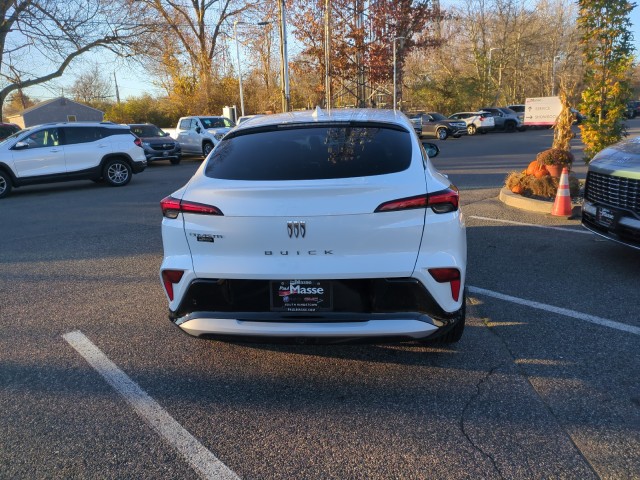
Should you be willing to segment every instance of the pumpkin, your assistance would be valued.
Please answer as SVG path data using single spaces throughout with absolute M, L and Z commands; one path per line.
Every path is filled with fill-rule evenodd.
M 540 165 L 538 161 L 534 159 L 528 166 L 526 170 L 526 174 L 530 175 L 534 175 L 536 171 L 540 169 Z
M 521 184 L 515 184 L 511 189 L 512 192 L 518 194 L 523 194 L 524 190 Z
M 537 178 L 541 178 L 550 174 L 544 165 L 534 172 L 534 176 Z

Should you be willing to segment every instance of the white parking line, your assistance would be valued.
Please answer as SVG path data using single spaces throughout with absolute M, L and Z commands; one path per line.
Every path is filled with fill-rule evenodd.
M 551 230 L 568 232 L 582 234 L 593 235 L 592 233 L 586 230 L 578 229 L 573 229 L 561 227 L 545 226 L 543 225 L 531 224 L 514 221 L 478 216 L 467 216 L 470 218 L 488 221 L 500 223 L 503 223 L 521 226 L 532 227 Z
M 86 336 L 79 331 L 74 331 L 63 335 L 63 338 L 133 407 L 135 411 L 175 449 L 184 457 L 187 462 L 203 479 L 239 479 L 237 475 L 225 465 L 177 422 L 156 402 L 98 349 Z
M 472 286 L 468 286 L 469 292 L 476 294 L 483 295 L 514 303 L 549 312 L 566 316 L 591 323 L 637 335 L 640 335 L 640 328 L 599 317 L 575 311 L 538 302 L 527 300 Z

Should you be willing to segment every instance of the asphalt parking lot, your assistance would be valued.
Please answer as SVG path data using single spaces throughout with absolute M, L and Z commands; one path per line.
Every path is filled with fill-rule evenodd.
M 436 348 L 412 344 L 344 345 L 294 345 L 237 343 L 195 339 L 180 332 L 167 319 L 167 304 L 157 275 L 162 255 L 159 200 L 185 183 L 201 162 L 192 158 L 177 166 L 154 164 L 122 189 L 82 182 L 17 189 L 0 203 L 0 411 L 0 478 L 414 478 L 418 479 L 497 478 L 631 479 L 640 477 L 640 309 L 638 305 L 638 272 L 640 252 L 598 238 L 580 228 L 579 221 L 507 208 L 497 198 L 502 179 L 510 169 L 523 169 L 537 151 L 548 147 L 550 131 L 532 131 L 510 134 L 493 134 L 437 142 L 443 153 L 433 162 L 461 187 L 469 247 L 467 328 L 462 340 L 452 347 Z M 640 120 L 633 120 L 631 132 L 638 131 Z

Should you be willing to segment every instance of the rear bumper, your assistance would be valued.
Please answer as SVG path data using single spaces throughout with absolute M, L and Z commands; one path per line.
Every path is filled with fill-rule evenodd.
M 418 339 L 430 336 L 440 329 L 433 324 L 432 319 L 423 315 L 418 318 L 381 316 L 377 318 L 370 316 L 366 319 L 361 320 L 352 316 L 349 320 L 335 321 L 307 321 L 300 319 L 294 319 L 275 321 L 251 320 L 256 316 L 244 314 L 225 315 L 202 312 L 195 312 L 179 320 L 175 323 L 187 333 L 194 336 L 211 335 L 242 337 L 295 338 L 340 339 L 385 338 L 397 338 Z
M 363 338 L 395 338 L 416 339 L 428 337 L 441 330 L 452 326 L 458 318 L 459 312 L 445 312 L 421 283 L 412 278 L 390 279 L 333 280 L 333 308 L 329 311 L 298 312 L 274 310 L 270 302 L 269 281 L 197 279 L 191 282 L 176 311 L 170 311 L 170 319 L 183 330 L 193 336 L 210 335 L 281 338 L 323 338 L 340 339 Z
M 145 170 L 145 169 L 147 165 L 147 161 L 146 159 L 142 161 L 135 161 L 131 163 L 132 172 L 135 174 L 140 173 Z

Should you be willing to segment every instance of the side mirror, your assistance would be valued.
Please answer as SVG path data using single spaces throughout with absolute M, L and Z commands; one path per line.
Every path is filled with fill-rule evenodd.
M 18 141 L 13 147 L 14 150 L 20 150 L 29 148 L 29 144 L 23 141 Z
M 196 127 L 195 130 L 198 134 L 201 133 L 201 129 L 200 127 Z
M 439 148 L 436 144 L 428 142 L 422 142 L 422 144 L 427 154 L 430 158 L 436 157 L 440 152 Z

